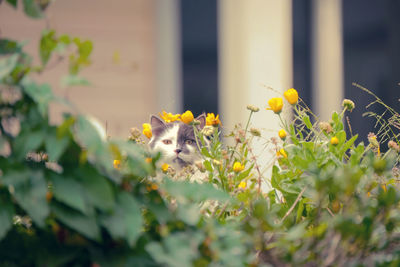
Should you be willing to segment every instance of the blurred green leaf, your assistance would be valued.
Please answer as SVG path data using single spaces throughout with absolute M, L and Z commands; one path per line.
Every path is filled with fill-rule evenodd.
M 0 242 L 3 238 L 11 228 L 12 227 L 13 219 L 14 213 L 15 215 L 14 206 L 10 202 L 3 200 L 5 199 L 0 199 Z
M 108 180 L 97 172 L 97 170 L 92 167 L 87 166 L 83 167 L 75 172 L 75 176 L 78 182 L 82 185 L 85 195 L 88 199 L 89 203 L 94 206 L 101 210 L 107 211 L 107 212 L 113 209 L 115 205 L 115 200 L 114 193 L 110 185 Z
M 38 108 L 40 113 L 43 117 L 47 116 L 49 102 L 54 99 L 54 96 L 52 92 L 51 88 L 48 84 L 44 84 L 40 85 L 33 82 L 29 82 L 24 83 L 24 89 L 25 93 L 29 95 L 38 105 Z
M 198 232 L 196 235 L 187 233 L 176 233 L 168 236 L 160 242 L 153 242 L 149 243 L 146 247 L 146 251 L 155 259 L 157 263 L 169 266 L 180 266 L 184 267 L 192 265 L 192 261 L 198 256 L 198 252 L 197 248 L 200 242 L 201 238 Z
M 17 159 L 21 160 L 25 158 L 28 152 L 34 151 L 43 143 L 45 136 L 43 132 L 39 131 L 33 131 L 25 130 L 20 132 L 20 133 L 15 139 L 12 150 L 15 155 Z
M 0 55 L 15 53 L 20 53 L 21 51 L 21 44 L 15 41 L 6 39 L 0 39 Z
M 86 216 L 79 212 L 66 207 L 56 203 L 52 201 L 51 210 L 57 219 L 59 220 L 67 226 L 77 231 L 83 235 L 93 240 L 97 241 L 101 241 L 100 229 L 94 216 Z
M 185 182 L 179 182 L 170 180 L 166 180 L 162 187 L 170 194 L 175 197 L 178 196 L 182 196 L 186 198 L 186 199 L 190 199 L 199 202 L 197 201 L 211 200 L 226 201 L 230 199 L 229 195 L 223 191 L 215 188 L 212 184 L 206 183 L 202 184 L 192 183 L 184 181 Z
M 17 8 L 17 0 L 6 0 L 7 2 L 15 8 Z M 0 2 L 1 4 L 1 0 Z
M 19 55 L 17 54 L 13 54 L 13 55 L 5 57 L 0 59 L 0 81 L 5 77 L 11 73 L 11 72 L 15 67 L 19 58 Z
M 122 238 L 127 240 L 130 246 L 134 246 L 138 237 L 141 234 L 143 221 L 139 205 L 131 195 L 125 192 L 123 192 L 117 195 L 117 204 L 112 214 L 103 217 L 102 223 L 108 230 L 112 236 L 116 239 Z
M 98 127 L 96 126 L 94 121 L 88 117 L 83 115 L 78 115 L 76 123 L 76 134 L 83 147 L 84 147 L 91 153 L 95 152 L 101 149 L 103 140 L 102 140 Z
M 63 154 L 67 147 L 70 141 L 68 137 L 66 137 L 58 138 L 56 132 L 54 131 L 50 131 L 52 132 L 48 133 L 44 141 L 45 143 L 46 151 L 48 155 L 50 161 L 57 161 L 62 154 Z
M 305 114 L 304 116 L 303 114 L 303 118 L 302 116 L 303 121 L 308 129 L 312 129 L 312 126 L 309 116 Z
M 61 84 L 62 87 L 79 86 L 87 86 L 91 85 L 89 81 L 85 78 L 74 75 L 69 74 L 62 77 Z
M 43 31 L 41 39 L 39 48 L 40 56 L 42 63 L 43 66 L 45 66 L 50 58 L 54 50 L 57 46 L 57 40 L 55 36 L 55 31 L 53 30 L 46 30 L 44 31 Z
M 50 177 L 52 182 L 52 191 L 56 199 L 61 202 L 83 213 L 88 213 L 88 208 L 84 198 L 85 192 L 82 187 L 75 179 L 71 177 L 58 175 L 53 173 Z
M 33 220 L 38 226 L 43 227 L 44 225 L 44 220 L 49 213 L 49 208 L 46 199 L 47 185 L 43 176 L 43 173 L 39 171 L 27 170 L 26 169 L 18 171 L 14 170 L 4 174 L 2 180 L 5 185 L 14 187 L 13 194 L 18 204 L 31 216 Z
M 24 11 L 26 15 L 30 16 L 31 18 L 35 18 L 35 19 L 44 17 L 40 8 L 36 3 L 34 0 L 23 0 Z

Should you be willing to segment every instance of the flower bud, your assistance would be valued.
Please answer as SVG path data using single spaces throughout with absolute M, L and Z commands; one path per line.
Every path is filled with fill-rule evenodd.
M 400 152 L 400 148 L 399 146 L 395 141 L 391 140 L 388 142 L 388 147 L 391 149 L 395 150 L 396 152 Z
M 319 124 L 319 128 L 323 131 L 327 133 L 333 132 L 332 131 L 332 126 L 327 122 L 320 122 Z
M 259 110 L 259 108 L 253 105 L 247 105 L 247 109 L 253 112 L 258 112 Z
M 280 129 L 282 130 L 279 130 L 278 134 L 279 136 L 282 140 L 285 140 L 287 135 L 286 131 L 284 129 Z
M 235 162 L 233 166 L 233 171 L 237 173 L 240 172 L 245 168 L 244 165 L 243 165 L 239 162 Z
M 298 101 L 298 92 L 293 88 L 290 89 L 284 92 L 284 96 L 289 103 L 293 105 L 297 103 Z
M 355 104 L 352 100 L 346 99 L 344 99 L 342 103 L 342 107 L 350 111 L 350 112 L 355 108 Z
M 330 142 L 331 144 L 336 146 L 339 142 L 339 139 L 335 136 L 331 138 Z
M 182 114 L 181 115 L 181 121 L 187 124 L 193 121 L 194 119 L 193 113 L 189 110 L 188 110 Z
M 261 132 L 257 129 L 255 128 L 251 128 L 250 131 L 250 133 L 254 136 L 260 137 L 261 136 Z
M 268 102 L 269 108 L 266 109 L 268 110 L 272 110 L 274 113 L 279 114 L 282 110 L 283 106 L 283 102 L 282 98 L 276 97 L 278 98 L 271 98 Z

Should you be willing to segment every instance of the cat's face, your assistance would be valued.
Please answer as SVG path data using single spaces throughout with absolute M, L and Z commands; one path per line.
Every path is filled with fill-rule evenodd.
M 149 143 L 150 148 L 154 151 L 158 151 L 162 153 L 162 161 L 172 166 L 177 169 L 179 169 L 195 162 L 200 159 L 194 131 L 192 126 L 179 121 L 169 123 L 165 123 L 155 116 L 151 116 L 151 123 L 153 136 Z M 200 121 L 199 130 L 205 125 L 205 116 L 204 114 L 195 119 Z

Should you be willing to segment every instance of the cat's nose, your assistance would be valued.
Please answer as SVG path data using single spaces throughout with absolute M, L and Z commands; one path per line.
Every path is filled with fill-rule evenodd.
M 179 149 L 179 148 L 173 151 L 177 154 L 178 154 L 183 151 L 181 150 L 183 149 Z

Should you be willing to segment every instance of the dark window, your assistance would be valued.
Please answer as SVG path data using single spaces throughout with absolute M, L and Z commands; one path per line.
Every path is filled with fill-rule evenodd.
M 184 110 L 192 110 L 195 116 L 203 112 L 211 112 L 218 113 L 218 80 L 217 19 L 217 1 L 213 0 L 182 0 L 180 4 L 181 10 L 181 27 L 182 49 L 183 81 L 183 102 Z

